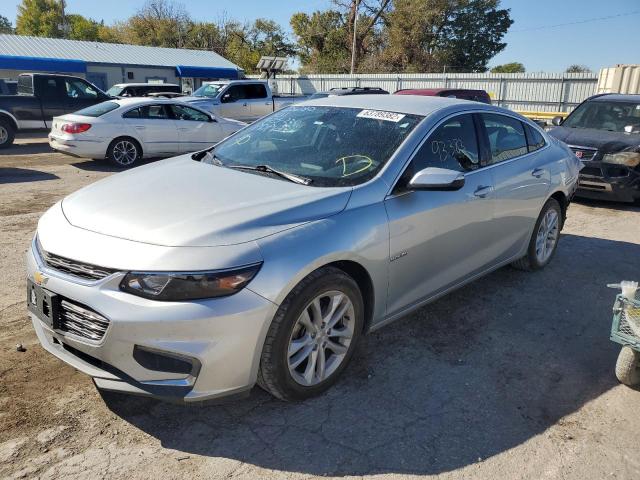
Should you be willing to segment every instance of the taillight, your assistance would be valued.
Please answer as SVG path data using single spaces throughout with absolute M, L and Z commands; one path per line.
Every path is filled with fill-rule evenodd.
M 85 132 L 91 128 L 91 124 L 85 123 L 66 123 L 62 125 L 61 130 L 64 132 L 74 134 Z

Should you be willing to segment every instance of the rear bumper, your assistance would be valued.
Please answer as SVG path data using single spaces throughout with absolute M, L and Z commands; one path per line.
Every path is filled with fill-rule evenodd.
M 92 140 L 88 141 L 84 140 L 70 139 L 57 136 L 53 134 L 49 134 L 48 137 L 51 148 L 59 152 L 77 157 L 96 158 L 105 158 L 108 145 L 108 143 L 100 140 Z

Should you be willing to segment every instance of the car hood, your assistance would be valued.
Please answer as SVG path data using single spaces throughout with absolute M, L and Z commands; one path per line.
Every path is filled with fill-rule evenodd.
M 640 146 L 640 135 L 635 133 L 629 134 L 630 133 L 612 132 L 603 130 L 591 129 L 580 129 L 564 127 L 560 126 L 549 130 L 549 134 L 569 145 L 580 146 L 594 148 L 604 153 L 613 153 L 629 149 Z
M 351 188 L 321 188 L 300 185 L 272 177 L 205 164 L 191 159 L 190 154 L 137 168 L 109 177 L 84 188 L 65 198 L 61 204 L 66 219 L 74 226 L 101 234 L 134 241 L 166 246 L 214 246 L 233 245 L 254 240 L 309 222 L 336 214 L 344 209 L 351 194 Z
M 188 96 L 183 97 L 179 97 L 179 100 L 183 102 L 189 103 L 204 109 L 209 110 L 214 106 L 220 104 L 220 103 L 217 99 L 206 97 Z

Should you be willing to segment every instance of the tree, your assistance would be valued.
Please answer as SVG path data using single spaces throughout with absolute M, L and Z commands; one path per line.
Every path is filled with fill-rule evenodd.
M 191 20 L 183 5 L 167 0 L 148 0 L 133 16 L 123 23 L 117 25 L 117 30 L 126 42 L 142 45 L 177 48 L 183 48 L 186 43 L 189 28 Z
M 61 38 L 65 35 L 62 28 L 63 24 L 62 12 L 64 5 L 64 1 L 49 0 L 22 0 L 22 2 L 18 7 L 18 12 L 16 20 L 16 33 L 20 35 L 41 36 L 46 37 Z
M 66 30 L 65 37 L 69 39 L 75 40 L 100 41 L 100 31 L 103 25 L 92 19 L 88 19 L 79 14 L 70 14 L 65 16 Z
M 14 30 L 11 23 L 9 19 L 1 15 L 0 16 L 0 34 L 7 34 L 14 33 Z
M 565 71 L 565 73 L 592 73 L 591 69 L 585 65 L 575 64 L 571 64 Z
M 491 69 L 491 73 L 525 73 L 525 68 L 523 64 L 518 62 L 512 62 L 505 64 L 496 66 Z
M 335 8 L 310 14 L 298 13 L 291 18 L 291 24 L 297 40 L 304 69 L 308 71 L 346 72 L 344 57 L 351 56 L 354 25 L 358 25 L 355 37 L 358 71 L 418 72 L 441 71 L 444 66 L 459 71 L 485 71 L 489 60 L 507 45 L 501 41 L 512 22 L 508 9 L 499 9 L 500 0 L 334 0 Z

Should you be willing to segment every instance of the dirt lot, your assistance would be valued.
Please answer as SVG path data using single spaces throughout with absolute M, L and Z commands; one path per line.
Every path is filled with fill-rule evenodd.
M 58 361 L 39 346 L 25 311 L 23 257 L 41 213 L 64 195 L 113 173 L 106 164 L 52 154 L 42 138 L 36 141 L 25 139 L 0 155 L 0 478 L 234 478 L 395 477 L 430 475 L 445 478 L 573 479 L 640 478 L 640 392 L 617 384 L 613 370 L 618 348 L 608 340 L 614 291 L 605 288 L 607 283 L 640 277 L 640 208 L 591 203 L 573 203 L 557 255 L 551 265 L 542 272 L 529 274 L 505 268 L 365 338 L 343 380 L 325 396 L 300 404 L 285 404 L 256 389 L 248 399 L 218 406 L 182 407 L 142 398 L 99 394 L 89 378 Z M 15 344 L 24 343 L 27 352 L 16 352 Z

